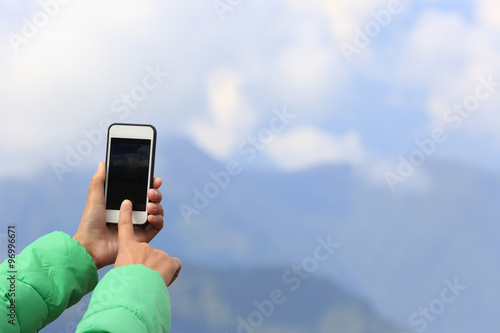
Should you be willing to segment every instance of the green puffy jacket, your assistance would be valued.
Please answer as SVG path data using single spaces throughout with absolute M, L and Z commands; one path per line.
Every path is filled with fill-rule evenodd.
M 63 232 L 54 232 L 39 239 L 30 245 L 15 258 L 14 274 L 7 260 L 0 265 L 0 329 L 1 333 L 17 332 L 28 333 L 37 332 L 55 319 L 67 308 L 78 302 L 82 297 L 95 288 L 87 311 L 75 332 L 148 332 L 161 333 L 170 331 L 170 299 L 163 279 L 160 274 L 142 265 L 129 265 L 110 270 L 98 284 L 97 270 L 92 259 L 83 246 Z

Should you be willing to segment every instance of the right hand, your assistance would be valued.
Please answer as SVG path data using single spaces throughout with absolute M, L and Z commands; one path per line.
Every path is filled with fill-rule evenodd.
M 132 203 L 128 200 L 124 200 L 121 205 L 118 226 L 118 252 L 114 267 L 118 267 L 128 265 L 136 265 L 141 264 L 156 271 L 161 274 L 167 286 L 171 285 L 177 277 L 181 269 L 182 265 L 181 261 L 177 258 L 171 257 L 166 253 L 160 250 L 156 249 L 144 242 L 139 242 L 134 239 L 134 229 L 132 221 Z

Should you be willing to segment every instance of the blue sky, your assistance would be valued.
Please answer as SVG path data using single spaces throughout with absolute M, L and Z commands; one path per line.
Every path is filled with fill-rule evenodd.
M 442 115 L 455 103 L 463 101 L 478 85 L 478 77 L 500 78 L 497 56 L 499 52 L 497 6 L 495 1 L 428 1 L 420 2 L 368 1 L 245 1 L 222 13 L 210 2 L 108 1 L 104 3 L 70 1 L 64 5 L 54 0 L 44 7 L 35 1 L 21 4 L 14 1 L 2 1 L 0 30 L 0 106 L 3 118 L 0 135 L 11 144 L 0 147 L 6 162 L 0 168 L 0 178 L 33 171 L 41 166 L 65 159 L 68 145 L 74 149 L 86 137 L 80 132 L 97 128 L 100 120 L 150 122 L 156 124 L 162 134 L 187 136 L 211 156 L 225 160 L 236 154 L 238 144 L 265 127 L 274 109 L 286 107 L 297 115 L 296 119 L 273 143 L 256 166 L 297 170 L 324 163 L 345 163 L 384 171 L 397 165 L 399 155 L 407 155 L 415 149 L 414 140 L 428 137 L 436 127 L 443 127 Z M 495 109 L 500 97 L 495 90 L 466 121 L 450 133 L 449 140 L 439 146 L 434 156 L 494 169 L 499 161 L 500 140 L 498 114 Z M 169 75 L 129 112 L 113 112 L 113 102 L 140 85 L 149 69 L 158 68 Z M 354 46 L 357 31 L 373 28 L 376 13 L 389 12 L 392 6 L 397 9 L 364 47 L 346 61 L 341 49 L 344 42 Z M 35 33 L 26 27 L 28 21 L 35 26 Z

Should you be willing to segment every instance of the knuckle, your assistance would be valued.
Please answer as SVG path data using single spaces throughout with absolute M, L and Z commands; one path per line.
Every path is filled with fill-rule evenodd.
M 151 247 L 146 243 L 140 242 L 142 243 L 138 243 L 138 248 L 144 251 L 149 249 Z

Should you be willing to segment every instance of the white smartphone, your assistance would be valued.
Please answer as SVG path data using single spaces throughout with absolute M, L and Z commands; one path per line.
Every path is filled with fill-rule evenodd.
M 118 223 L 119 213 L 120 207 L 123 200 L 128 199 L 133 203 L 133 210 L 132 219 L 134 224 L 139 225 L 145 225 L 148 221 L 148 214 L 146 207 L 149 200 L 147 196 L 148 190 L 153 187 L 153 178 L 156 142 L 156 129 L 150 125 L 128 124 L 122 124 L 117 123 L 110 125 L 108 131 L 106 162 L 105 199 L 106 205 L 106 218 L 108 223 Z

